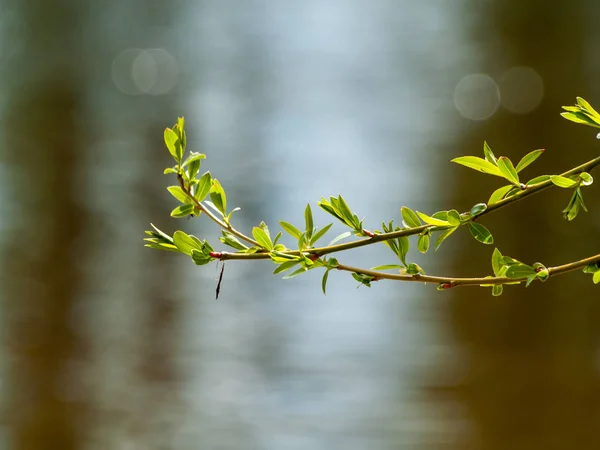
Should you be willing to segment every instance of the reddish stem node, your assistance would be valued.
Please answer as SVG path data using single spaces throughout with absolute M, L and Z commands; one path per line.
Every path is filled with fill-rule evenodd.
M 220 259 L 222 257 L 222 253 L 220 252 L 209 252 L 209 256 L 213 258 Z
M 365 234 L 370 237 L 374 237 L 375 235 L 374 233 L 368 230 L 364 229 L 363 230 L 364 234 Z
M 453 287 L 454 286 L 450 283 L 444 283 L 441 285 L 442 289 L 449 289 Z

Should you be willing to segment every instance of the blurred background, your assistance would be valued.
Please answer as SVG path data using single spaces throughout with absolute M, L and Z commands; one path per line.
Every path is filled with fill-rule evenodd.
M 486 199 L 502 182 L 448 162 L 453 156 L 482 154 L 483 141 L 515 161 L 532 149 L 547 148 L 545 155 L 523 174 L 559 173 L 598 155 L 595 131 L 560 119 L 560 106 L 573 104 L 578 94 L 600 107 L 599 8 L 595 0 L 549 4 L 541 0 L 345 0 L 163 0 L 0 0 L 0 279 L 2 343 L 0 347 L 0 449 L 378 449 L 595 449 L 600 427 L 600 303 L 590 276 L 576 273 L 525 288 L 509 287 L 497 299 L 486 289 L 458 289 L 441 293 L 430 286 L 382 282 L 360 290 L 348 274 L 331 273 L 327 297 L 320 292 L 320 272 L 285 281 L 272 274 L 272 263 L 227 262 L 219 301 L 215 301 L 216 266 L 197 267 L 183 256 L 143 248 L 142 238 L 151 221 L 170 234 L 179 228 L 217 244 L 218 229 L 204 218 L 178 221 L 168 216 L 176 202 L 164 188 L 176 182 L 161 172 L 172 163 L 162 140 L 163 129 L 185 115 L 190 149 L 208 154 L 204 166 L 226 187 L 229 205 L 243 207 L 236 217 L 238 229 L 249 230 L 263 219 L 276 231 L 278 219 L 301 224 L 305 203 L 341 193 L 372 230 L 391 218 L 399 222 L 401 205 L 427 212 L 452 208 L 463 211 Z M 482 219 L 502 252 L 524 261 L 556 265 L 599 252 L 600 203 L 596 185 L 584 191 L 589 211 L 569 224 L 560 217 L 571 193 L 554 189 Z M 409 255 L 430 273 L 461 276 L 489 275 L 492 247 L 480 245 L 462 229 L 434 253 Z M 339 255 L 344 262 L 365 267 L 394 262 L 391 252 L 380 246 Z M 321 227 L 330 221 L 324 213 L 314 212 Z

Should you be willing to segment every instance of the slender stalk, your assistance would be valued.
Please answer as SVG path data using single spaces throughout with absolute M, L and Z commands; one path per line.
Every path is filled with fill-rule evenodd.
M 352 249 L 405 236 L 409 236 L 418 234 L 429 228 L 436 228 L 432 225 L 422 225 L 422 226 L 405 229 L 387 233 L 376 234 L 371 237 L 350 242 L 324 247 L 309 248 L 304 251 L 294 250 L 283 252 L 287 255 L 294 256 L 298 256 L 302 253 L 320 256 Z M 542 191 L 550 187 L 554 186 L 551 180 L 546 181 L 529 186 L 511 197 L 502 200 L 490 205 L 480 214 L 473 219 L 478 219 L 482 216 Z M 221 260 L 230 260 L 239 259 L 243 260 L 252 259 L 270 259 L 269 253 L 265 251 L 252 254 L 221 252 Z M 561 176 L 568 177 L 583 172 L 590 171 L 600 165 L 600 157 L 596 158 L 569 170 L 561 174 Z M 254 245 L 259 245 L 254 241 L 226 224 L 208 212 L 206 208 L 202 204 L 192 197 L 195 203 L 217 223 L 237 236 Z
M 180 186 L 183 191 L 203 213 L 204 213 L 218 225 L 222 228 L 230 232 L 234 235 L 247 242 L 254 246 L 259 246 L 258 242 L 235 229 L 228 223 L 218 218 L 199 201 L 195 197 L 191 192 L 180 174 L 177 176 Z
M 373 281 L 385 279 L 410 282 L 433 283 L 447 285 L 446 288 L 461 286 L 472 286 L 489 285 L 506 284 L 527 281 L 526 277 L 516 279 L 505 277 L 484 277 L 462 278 L 437 276 L 433 276 L 421 274 L 417 275 L 403 275 L 365 269 L 340 264 L 335 267 L 339 270 L 375 277 Z M 600 262 L 600 254 L 587 258 L 562 265 L 548 268 L 549 277 L 560 275 L 566 273 L 580 269 L 590 264 Z

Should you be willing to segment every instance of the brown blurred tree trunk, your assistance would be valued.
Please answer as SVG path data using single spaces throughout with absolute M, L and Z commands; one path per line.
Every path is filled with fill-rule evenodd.
M 10 425 L 14 450 L 79 449 L 86 416 L 82 400 L 85 396 L 76 369 L 85 349 L 73 328 L 73 313 L 80 279 L 79 270 L 86 257 L 80 251 L 80 235 L 87 218 L 77 187 L 82 146 L 81 114 L 79 89 L 82 84 L 78 71 L 78 22 L 77 7 L 70 1 L 37 1 L 19 2 L 15 7 L 24 34 L 19 40 L 24 50 L 5 66 L 7 85 L 12 87 L 3 123 L 6 146 L 4 150 L 14 184 L 11 220 L 9 225 L 6 261 L 10 262 L 3 272 L 6 278 L 4 307 L 9 349 L 8 388 L 10 395 L 7 418 Z
M 600 331 L 600 306 L 590 278 L 581 274 L 572 275 L 525 287 L 507 287 L 502 297 L 492 298 L 489 290 L 456 290 L 447 319 L 462 351 L 468 356 L 462 381 L 451 389 L 468 411 L 475 431 L 469 444 L 462 442 L 455 448 L 529 450 L 540 449 L 592 448 L 596 446 L 600 421 L 600 380 L 596 362 Z M 598 152 L 592 131 L 570 124 L 559 117 L 560 105 L 573 103 L 576 95 L 587 97 L 587 79 L 584 63 L 585 30 L 582 19 L 587 13 L 585 4 L 577 2 L 548 3 L 540 0 L 495 0 L 478 24 L 473 39 L 484 47 L 487 56 L 481 70 L 496 76 L 512 66 L 524 65 L 533 67 L 544 79 L 545 95 L 542 104 L 531 114 L 520 116 L 500 111 L 490 120 L 452 144 L 453 148 L 471 149 L 470 154 L 478 154 L 485 138 L 497 155 L 506 155 L 516 160 L 528 151 L 544 147 L 549 150 L 526 174 L 556 173 L 592 158 Z M 494 232 L 495 244 L 504 253 L 527 262 L 541 261 L 553 266 L 597 251 L 597 231 L 590 223 L 591 215 L 583 213 L 571 224 L 563 220 L 560 212 L 568 200 L 566 192 L 556 189 L 489 216 L 483 222 Z M 487 198 L 472 193 L 486 192 L 491 185 L 473 186 L 485 177 L 460 172 L 461 184 L 454 203 L 465 207 Z M 491 249 L 480 247 L 473 253 L 461 252 L 453 262 L 465 275 L 481 274 L 481 259 L 489 260 Z M 587 202 L 592 208 L 600 206 L 588 192 Z

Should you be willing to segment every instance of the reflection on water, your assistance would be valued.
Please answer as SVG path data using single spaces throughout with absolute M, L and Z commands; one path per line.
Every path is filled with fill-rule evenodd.
M 282 2 L 277 0 L 180 2 L 178 9 L 158 0 L 108 6 L 82 2 L 63 17 L 36 0 L 17 6 L 4 0 L 12 15 L 1 18 L 26 36 L 23 49 L 9 52 L 3 36 L 1 57 L 16 64 L 6 69 L 1 107 L 8 142 L 19 150 L 3 160 L 3 173 L 28 174 L 10 179 L 28 198 L 0 193 L 4 265 L 5 323 L 9 340 L 2 353 L 7 417 L 4 432 L 18 449 L 67 448 L 281 449 L 380 448 L 480 448 L 486 445 L 486 415 L 478 416 L 477 402 L 458 391 L 472 378 L 473 356 L 451 319 L 458 308 L 431 287 L 383 283 L 358 290 L 350 277 L 332 272 L 326 297 L 321 293 L 319 272 L 284 281 L 273 275 L 270 263 L 227 262 L 220 299 L 214 300 L 217 273 L 214 266 L 196 268 L 184 258 L 143 249 L 140 235 L 150 221 L 169 232 L 180 228 L 216 243 L 220 232 L 207 220 L 177 221 L 167 216 L 175 204 L 163 188 L 173 181 L 160 175 L 169 162 L 160 131 L 185 113 L 190 147 L 209 155 L 205 165 L 226 187 L 229 205 L 242 207 L 235 220 L 239 229 L 248 230 L 264 219 L 273 231 L 279 219 L 301 225 L 305 204 L 310 201 L 321 226 L 329 222 L 314 204 L 321 197 L 342 193 L 371 230 L 382 220 L 398 219 L 401 204 L 430 212 L 448 205 L 460 180 L 445 179 L 451 156 L 476 152 L 479 147 L 456 150 L 455 141 L 476 129 L 472 122 L 510 111 L 522 114 L 537 109 L 547 86 L 533 61 L 511 61 L 495 73 L 482 73 L 483 52 L 466 32 L 488 14 L 465 1 L 464 5 L 435 0 L 327 1 Z M 369 267 L 394 260 L 383 245 L 339 256 L 345 263 Z M 460 248 L 461 237 L 438 255 L 410 255 L 432 273 Z M 38 83 L 65 71 L 71 74 L 69 89 Z M 38 157 L 52 161 L 40 166 L 21 156 L 35 146 Z M 36 128 L 14 119 L 27 116 L 41 110 Z M 24 235 L 38 240 L 23 253 L 16 244 Z M 51 30 L 64 45 L 44 45 Z M 34 335 L 40 329 L 37 344 L 13 344 Z M 61 144 L 74 128 L 80 139 Z M 485 89 L 462 81 L 485 80 Z M 15 302 L 25 285 L 27 302 Z M 64 26 L 64 21 L 87 25 L 75 29 Z M 329 235 L 334 236 L 343 229 L 336 223 Z M 475 257 L 488 261 L 487 248 Z

